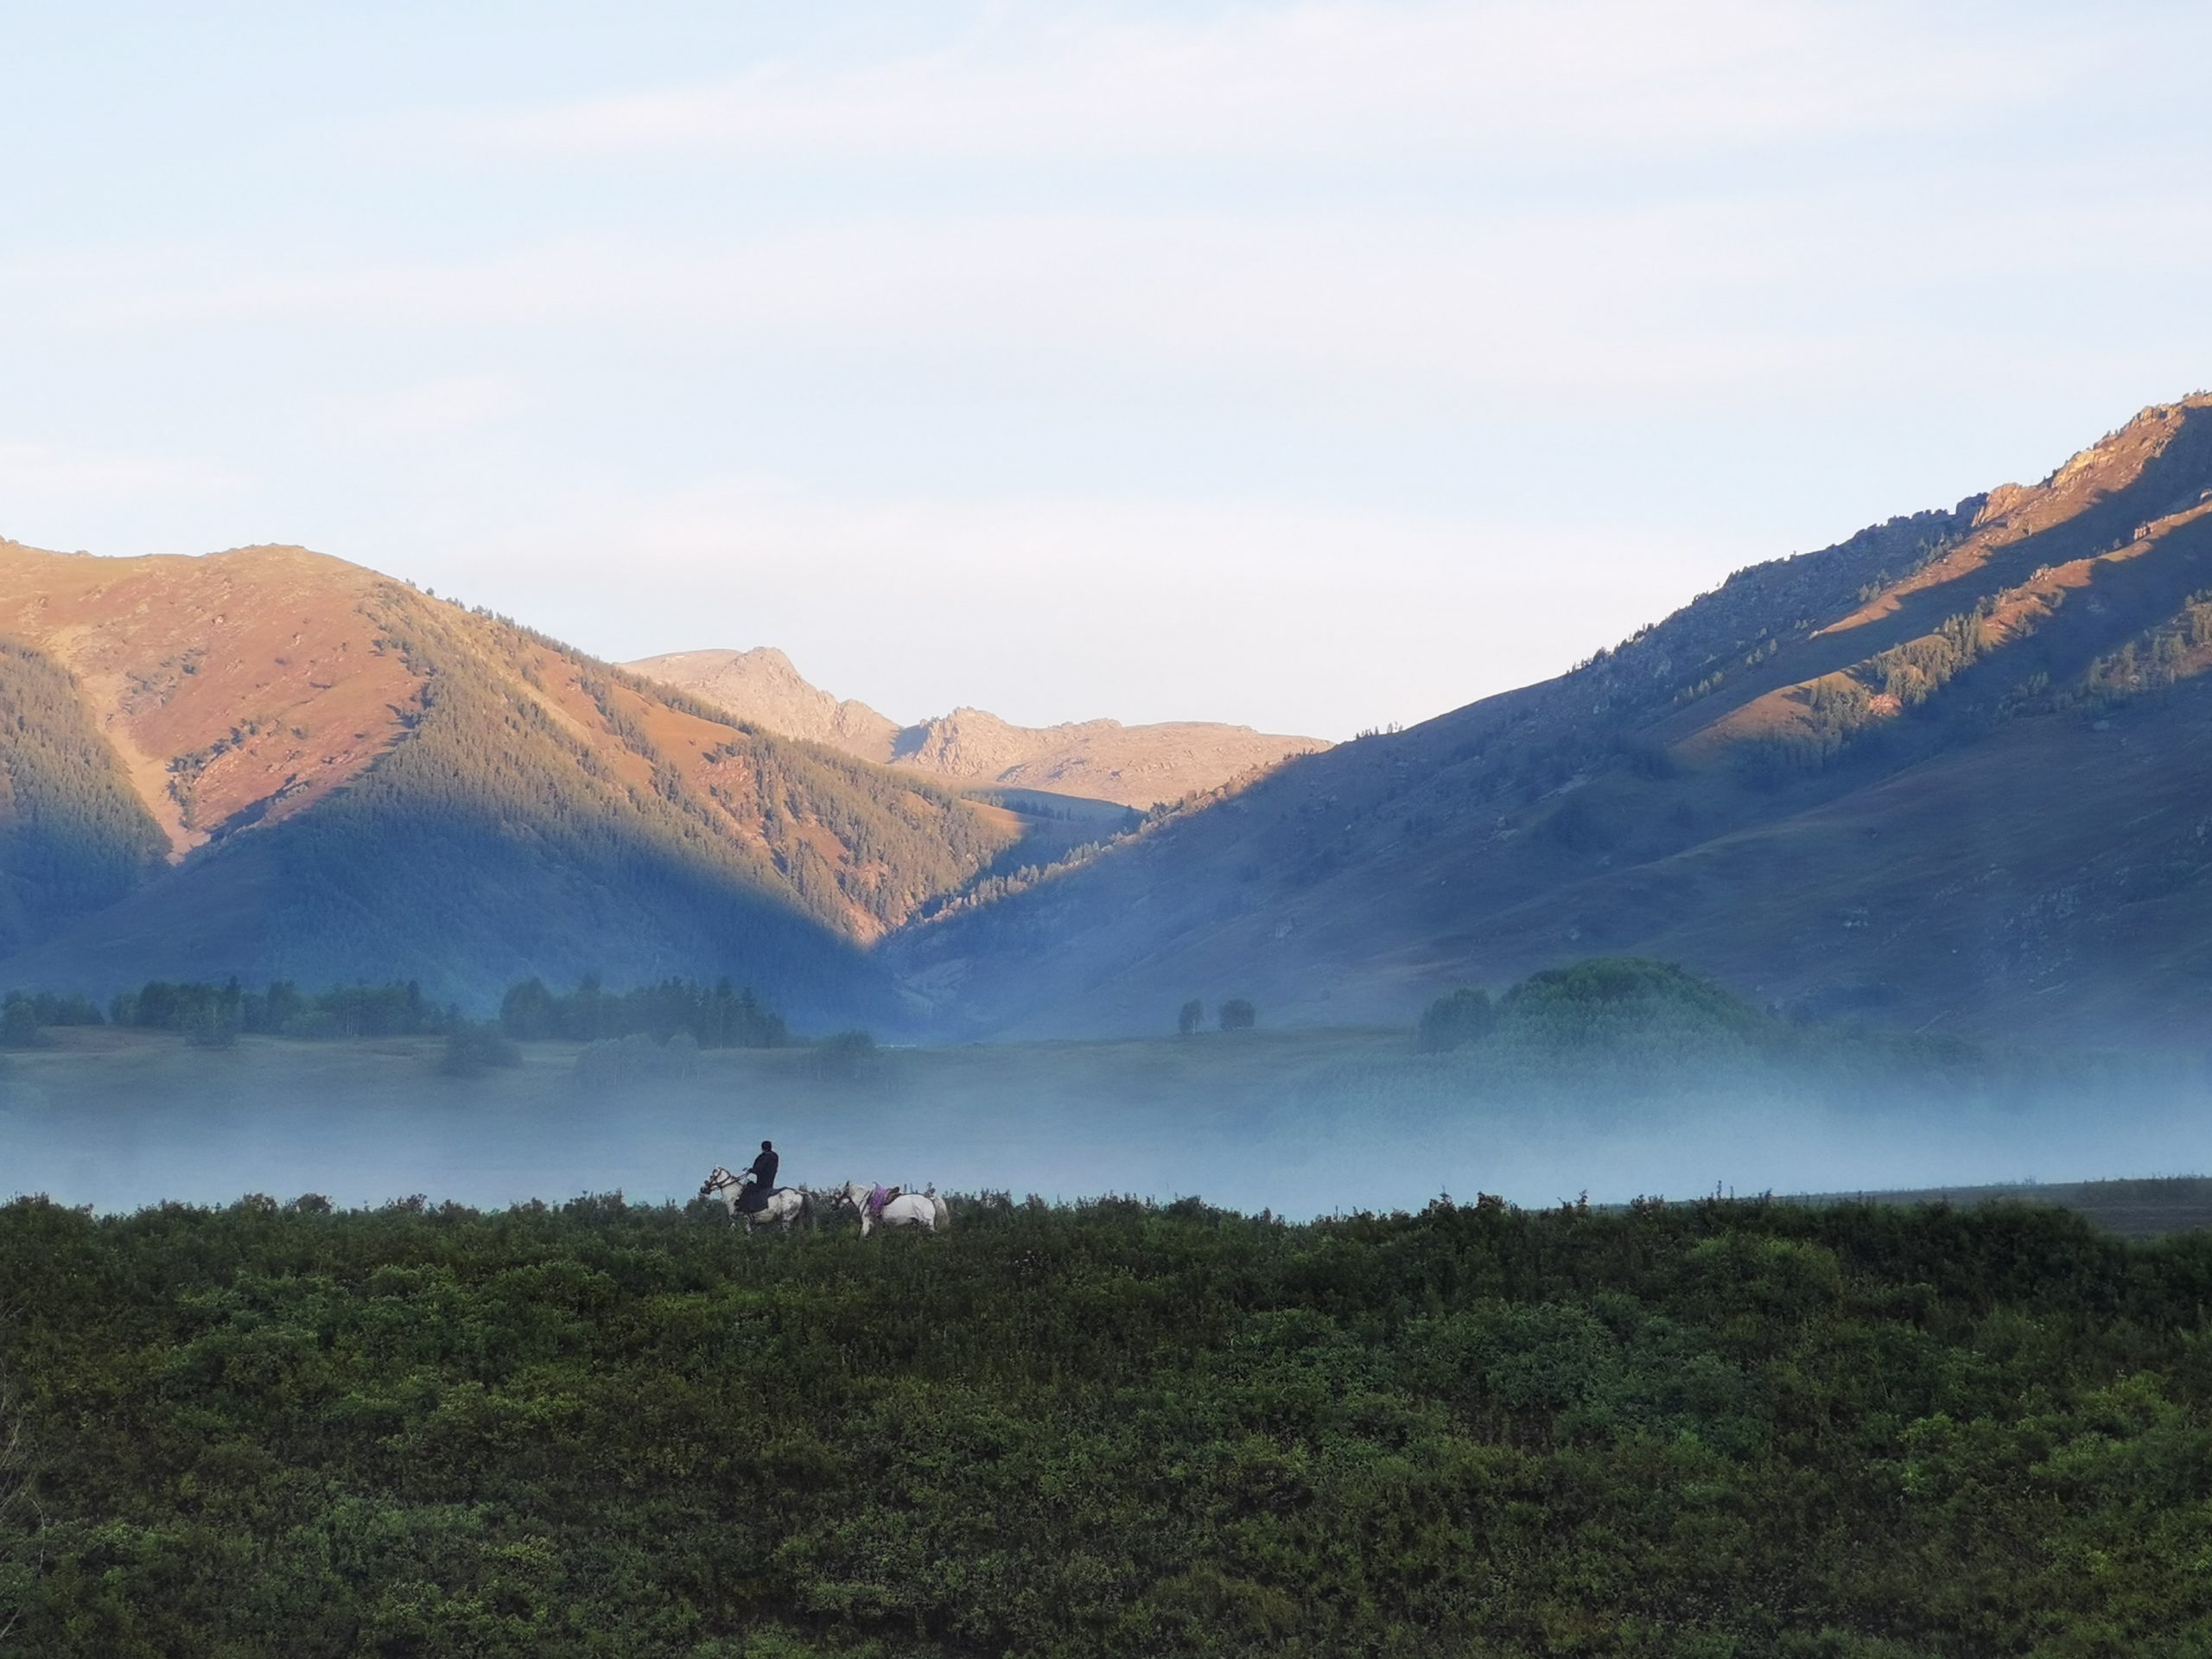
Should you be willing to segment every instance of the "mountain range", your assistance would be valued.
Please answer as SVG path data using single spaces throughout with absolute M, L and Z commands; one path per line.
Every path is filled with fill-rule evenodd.
M 1973 1035 L 2196 1043 L 2212 976 L 2212 397 L 2149 409 L 2032 486 L 2009 486 L 1866 530 L 1832 548 L 1756 566 L 1560 677 L 1300 760 L 1207 812 L 1182 817 L 1054 881 L 896 937 L 888 952 L 906 986 L 931 998 L 945 1020 L 1020 1034 L 1161 1029 L 1181 998 L 1244 996 L 1279 1021 L 1402 1021 L 1427 998 L 1460 984 L 1494 985 L 1574 956 L 1636 952 L 1677 960 L 1782 1009 Z
M 1268 1022 L 1403 1023 L 1437 994 L 1602 952 L 1668 957 L 1782 1010 L 1942 1033 L 2193 1042 L 2212 968 L 2212 397 L 2151 408 L 2043 480 L 1886 521 L 1821 550 L 1757 565 L 1560 677 L 1332 748 L 1211 726 L 1014 728 L 969 709 L 914 728 L 816 690 L 774 652 L 686 653 L 622 669 L 356 566 L 289 547 L 188 558 L 98 559 L 0 544 L 0 982 L 99 991 L 152 976 L 418 977 L 434 995 L 479 1004 L 515 978 L 733 976 L 807 1022 L 967 1037 L 1160 1031 L 1186 999 L 1248 998 Z
M 1320 739 L 1260 734 L 1249 728 L 1204 722 L 1172 722 L 1133 727 L 1106 718 L 1039 728 L 1015 726 L 984 710 L 963 706 L 944 715 L 904 726 L 858 701 L 839 699 L 805 681 L 785 653 L 771 646 L 745 651 L 699 651 L 653 657 L 626 664 L 634 674 L 679 690 L 771 733 L 820 742 L 873 763 L 923 773 L 954 785 L 988 785 L 1097 799 L 1141 810 L 1214 790 L 1285 760 L 1329 747 Z
M 733 976 L 817 1020 L 892 1012 L 888 983 L 865 947 L 1022 842 L 1020 814 L 757 730 L 491 614 L 467 611 L 364 569 L 292 547 L 253 547 L 199 558 L 58 556 L 7 543 L 0 550 L 0 719 L 15 731 L 0 768 L 0 979 L 101 988 L 153 977 L 287 976 L 312 985 L 384 976 L 417 977 L 437 995 L 474 1001 L 526 975 L 633 982 L 671 975 Z

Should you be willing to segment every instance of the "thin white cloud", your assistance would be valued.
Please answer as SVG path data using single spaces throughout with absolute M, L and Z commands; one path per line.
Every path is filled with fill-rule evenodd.
M 69 448 L 44 443 L 0 442 L 0 503 L 126 496 L 198 496 L 236 491 L 243 481 L 234 472 L 193 461 Z
M 1680 537 L 1649 525 L 1604 528 L 1293 507 L 1264 499 L 1152 499 L 1103 495 L 832 497 L 757 478 L 661 497 L 569 498 L 548 521 L 515 531 L 513 545 L 477 548 L 484 569 L 453 578 L 470 592 L 526 554 L 545 622 L 592 648 L 629 657 L 679 649 L 775 644 L 818 683 L 911 720 L 967 702 L 1020 721 L 1219 719 L 1336 737 L 1367 724 L 1421 720 L 1491 691 L 1549 675 L 1665 612 L 1754 555 L 1747 548 Z M 611 569 L 626 594 L 655 593 L 659 632 L 607 634 Z
M 401 444 L 447 438 L 488 426 L 515 410 L 520 402 L 516 386 L 507 377 L 476 374 L 447 377 L 388 391 L 335 397 L 327 405 L 338 424 L 368 439 Z
M 418 118 L 417 140 L 448 160 L 455 146 L 521 155 L 698 151 L 785 163 L 865 160 L 1227 159 L 1391 154 L 1446 162 L 1462 151 L 1540 167 L 1602 155 L 1623 160 L 1713 145 L 1947 125 L 1977 107 L 2031 99 L 2067 73 L 2082 42 L 2016 17 L 2003 29 L 1948 8 L 1807 0 L 1436 0 L 1359 4 L 1317 0 L 1287 6 L 1240 6 L 1212 16 L 1141 21 L 1058 15 L 1039 23 L 1007 14 L 940 48 L 862 64 L 766 61 L 719 79 L 499 111 Z
M 872 376 L 924 376 L 950 388 L 994 383 L 1097 390 L 1133 382 L 1211 383 L 1243 396 L 1398 400 L 1408 410 L 1503 397 L 1687 398 L 1782 387 L 1892 385 L 1936 353 L 1949 372 L 2003 372 L 2018 340 L 1975 324 L 1980 305 L 1939 307 L 1940 332 L 1919 323 L 1931 298 L 2015 290 L 2023 275 L 2102 274 L 2120 248 L 2156 245 L 2164 276 L 2212 265 L 2212 200 L 2075 198 L 2039 207 L 2031 237 L 2010 200 L 1958 202 L 1944 187 L 1859 188 L 1465 216 L 1433 211 L 885 213 L 705 242 L 638 238 L 550 242 L 476 260 L 293 269 L 156 251 L 23 288 L 43 315 L 86 333 L 226 327 L 260 331 L 291 318 L 383 328 L 469 327 L 488 338 L 582 328 L 599 337 L 670 334 L 722 349 L 767 346 L 813 353 L 823 373 L 861 362 Z M 385 438 L 464 429 L 511 408 L 512 389 L 493 376 L 441 376 L 412 388 L 354 397 L 353 418 Z

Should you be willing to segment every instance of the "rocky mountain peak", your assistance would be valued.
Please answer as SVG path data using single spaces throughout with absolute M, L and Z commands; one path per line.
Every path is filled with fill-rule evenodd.
M 1261 734 L 1245 727 L 1198 721 L 1132 727 L 1105 718 L 1039 728 L 1023 727 L 970 704 L 903 728 L 862 703 L 840 701 L 803 679 L 784 654 L 770 646 L 747 651 L 692 652 L 649 658 L 628 664 L 635 673 L 676 686 L 773 733 L 827 743 L 856 755 L 963 785 L 1018 787 L 1144 807 L 1219 788 L 1287 758 L 1329 747 L 1318 739 Z

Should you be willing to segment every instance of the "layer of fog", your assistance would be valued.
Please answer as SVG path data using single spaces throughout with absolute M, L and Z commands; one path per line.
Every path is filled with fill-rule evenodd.
M 1840 1192 L 2176 1173 L 2212 1168 L 2212 1127 L 2189 1087 L 1884 1091 L 1846 1103 L 1749 1084 L 1564 1098 L 1366 1087 L 1322 1071 L 1292 1084 L 1227 1090 L 1214 1081 L 1088 1074 L 1061 1088 L 1043 1060 L 969 1086 L 880 1076 L 787 1089 L 758 1077 L 588 1092 L 558 1071 L 478 1084 L 425 1077 L 418 1085 L 341 1088 L 263 1076 L 146 1093 L 73 1088 L 59 1065 L 0 1093 L 0 1198 L 34 1192 L 106 1211 L 168 1200 L 219 1205 L 251 1192 L 372 1206 L 414 1193 L 485 1207 L 620 1190 L 633 1201 L 689 1200 L 714 1164 L 743 1167 L 764 1135 L 779 1145 L 785 1182 L 820 1186 L 856 1179 L 1065 1199 L 1107 1193 L 1182 1197 L 1297 1218 L 1338 1211 L 1415 1209 L 1440 1193 L 1493 1192 L 1525 1205 L 1726 1192 Z

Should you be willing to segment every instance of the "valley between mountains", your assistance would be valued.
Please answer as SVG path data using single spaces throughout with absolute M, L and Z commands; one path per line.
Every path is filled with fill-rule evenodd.
M 517 979 L 732 977 L 809 1025 L 954 1038 L 1160 1032 L 1186 998 L 1249 997 L 1269 1024 L 1406 1023 L 1430 997 L 1599 953 L 1669 957 L 1783 1011 L 1961 1035 L 2189 1043 L 2212 970 L 2212 398 L 2152 407 L 2044 478 L 1888 520 L 1819 551 L 1755 566 L 1560 677 L 1338 747 L 1200 723 L 1020 729 L 970 709 L 910 726 L 815 689 L 774 651 L 692 652 L 614 668 L 504 619 L 296 547 L 138 560 L 0 550 L 0 983 L 105 992 L 149 977 L 420 978 L 429 994 L 475 1006 Z

